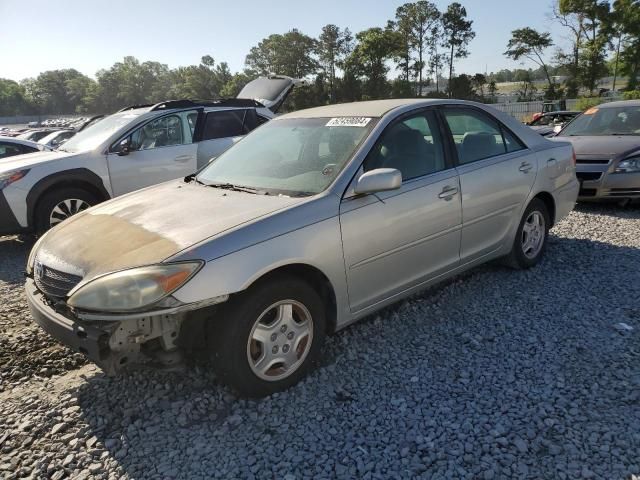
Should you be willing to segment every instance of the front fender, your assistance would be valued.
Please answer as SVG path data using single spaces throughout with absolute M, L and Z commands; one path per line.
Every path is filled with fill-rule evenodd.
M 207 262 L 197 275 L 172 295 L 181 302 L 188 303 L 196 302 L 223 295 L 231 295 L 245 290 L 261 277 L 282 266 L 294 264 L 304 264 L 314 267 L 324 273 L 335 291 L 339 325 L 349 314 L 347 291 L 339 220 L 336 216 L 285 234 Z

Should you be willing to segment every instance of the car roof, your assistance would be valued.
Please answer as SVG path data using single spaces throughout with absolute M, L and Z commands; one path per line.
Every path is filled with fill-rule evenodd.
M 387 99 L 383 100 L 379 100 L 355 102 L 329 105 L 301 110 L 289 113 L 278 117 L 279 119 L 286 118 L 306 118 L 329 117 L 357 116 L 374 117 L 381 117 L 390 111 L 403 106 L 424 104 L 426 105 L 442 103 L 441 99 Z M 460 103 L 465 102 L 452 100 L 451 102 Z
M 628 100 L 624 101 L 619 101 L 603 103 L 596 106 L 599 109 L 613 108 L 628 107 L 640 107 L 640 100 Z
M 16 138 L 17 137 L 0 136 L 0 141 L 28 146 L 39 148 L 39 145 L 37 142 L 33 142 L 33 141 Z

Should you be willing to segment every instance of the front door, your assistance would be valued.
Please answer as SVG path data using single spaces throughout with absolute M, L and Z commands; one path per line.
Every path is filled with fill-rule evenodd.
M 514 223 L 520 221 L 520 213 L 533 186 L 537 171 L 537 158 L 535 152 L 528 151 L 524 144 L 511 132 L 484 112 L 474 108 L 456 106 L 443 109 L 444 116 L 457 152 L 458 160 L 458 170 L 462 194 L 462 233 L 460 259 L 462 263 L 478 259 L 495 251 L 508 239 Z
M 340 216 L 345 264 L 351 309 L 355 313 L 425 281 L 455 267 L 459 261 L 461 210 L 458 176 L 456 171 L 445 157 L 441 133 L 434 113 L 428 110 L 399 119 L 387 128 L 364 162 L 363 172 L 379 168 L 397 168 L 402 174 L 403 182 L 398 190 L 369 195 L 348 195 L 342 200 Z
M 126 155 L 120 155 L 114 151 L 107 155 L 108 164 L 112 187 L 115 196 L 120 195 L 152 185 L 191 174 L 197 170 L 196 160 L 197 144 L 192 142 L 194 128 L 198 114 L 197 110 L 171 113 L 151 120 L 137 129 L 129 135 L 130 152 Z

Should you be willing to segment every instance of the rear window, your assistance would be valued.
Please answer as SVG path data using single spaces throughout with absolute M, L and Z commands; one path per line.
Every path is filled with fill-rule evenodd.
M 240 136 L 246 133 L 244 126 L 244 118 L 247 110 L 228 110 L 211 112 L 206 114 L 205 123 L 202 138 L 204 140 L 208 140 Z

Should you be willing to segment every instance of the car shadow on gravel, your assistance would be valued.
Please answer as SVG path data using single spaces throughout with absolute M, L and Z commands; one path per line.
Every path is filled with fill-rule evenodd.
M 635 201 L 635 202 L 625 206 L 621 206 L 615 203 L 605 202 L 583 202 L 575 204 L 575 210 L 583 213 L 609 216 L 617 218 L 640 218 L 640 201 Z
M 24 283 L 24 273 L 25 267 L 30 250 L 34 243 L 34 239 L 28 237 L 4 236 L 0 236 L 0 281 L 12 284 Z
M 131 478 L 221 478 L 284 477 L 288 472 L 296 478 L 321 477 L 361 478 L 371 474 L 404 478 L 422 475 L 459 478 L 498 477 L 539 478 L 593 477 L 624 478 L 640 469 L 640 281 L 640 249 L 596 241 L 550 236 L 548 253 L 538 267 L 522 272 L 491 265 L 481 267 L 374 315 L 328 338 L 323 354 L 331 360 L 290 390 L 258 401 L 239 399 L 199 366 L 176 372 L 163 372 L 142 368 L 128 371 L 113 379 L 100 374 L 91 377 L 75 391 L 88 450 L 96 458 L 105 454 L 111 467 Z M 630 333 L 614 328 L 619 321 L 635 326 Z

